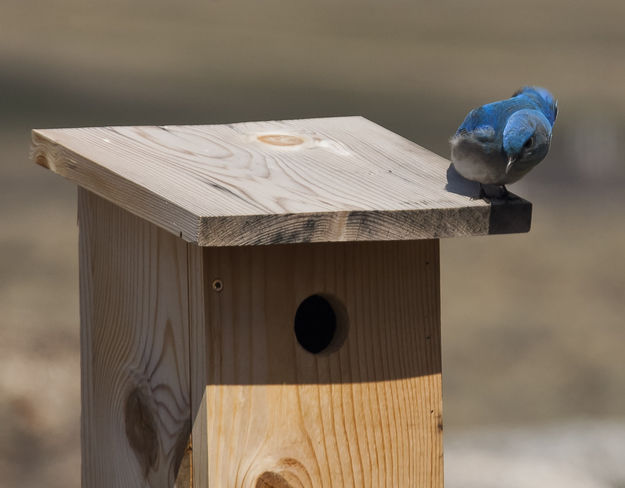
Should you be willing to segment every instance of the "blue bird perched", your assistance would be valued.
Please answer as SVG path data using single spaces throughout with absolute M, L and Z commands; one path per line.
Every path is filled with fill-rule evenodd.
M 466 179 L 480 183 L 481 191 L 479 196 L 502 196 L 507 194 L 506 184 L 515 183 L 547 156 L 550 145 L 552 131 L 557 115 L 557 102 L 549 91 L 541 87 L 529 86 L 516 91 L 511 98 L 487 104 L 473 110 L 469 113 L 450 141 L 452 162 L 457 172 Z M 497 193 L 493 194 L 493 188 L 498 189 Z

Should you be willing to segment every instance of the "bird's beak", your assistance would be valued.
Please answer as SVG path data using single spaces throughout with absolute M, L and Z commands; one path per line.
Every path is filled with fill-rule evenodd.
M 510 156 L 507 164 L 505 170 L 505 174 L 507 175 L 511 169 L 513 165 L 517 160 L 514 156 Z

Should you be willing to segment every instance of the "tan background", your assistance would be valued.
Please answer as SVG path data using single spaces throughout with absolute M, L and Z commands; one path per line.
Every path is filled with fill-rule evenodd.
M 615 488 L 625 486 L 625 471 L 621 466 L 625 450 L 625 193 L 625 3 L 617 1 L 396 1 L 209 1 L 167 2 L 160 0 L 121 2 L 4 0 L 0 12 L 0 486 L 79 486 L 79 371 L 75 191 L 72 185 L 27 161 L 30 128 L 134 124 L 217 123 L 251 120 L 361 114 L 448 158 L 448 139 L 471 107 L 508 96 L 522 84 L 535 83 L 548 87 L 559 98 L 560 112 L 549 157 L 513 190 L 534 202 L 534 225 L 530 234 L 443 241 L 442 251 L 444 389 L 448 487 L 594 486 Z

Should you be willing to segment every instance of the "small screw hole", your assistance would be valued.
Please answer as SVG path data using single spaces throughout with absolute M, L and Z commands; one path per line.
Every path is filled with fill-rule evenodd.
M 214 291 L 219 292 L 221 292 L 223 289 L 223 282 L 219 279 L 215 279 L 212 283 L 212 287 Z

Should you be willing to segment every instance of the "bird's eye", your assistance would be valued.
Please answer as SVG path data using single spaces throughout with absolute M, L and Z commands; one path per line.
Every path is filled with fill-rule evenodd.
M 528 138 L 523 147 L 527 149 L 528 148 L 532 146 L 534 142 L 534 136 L 530 136 L 532 137 Z

